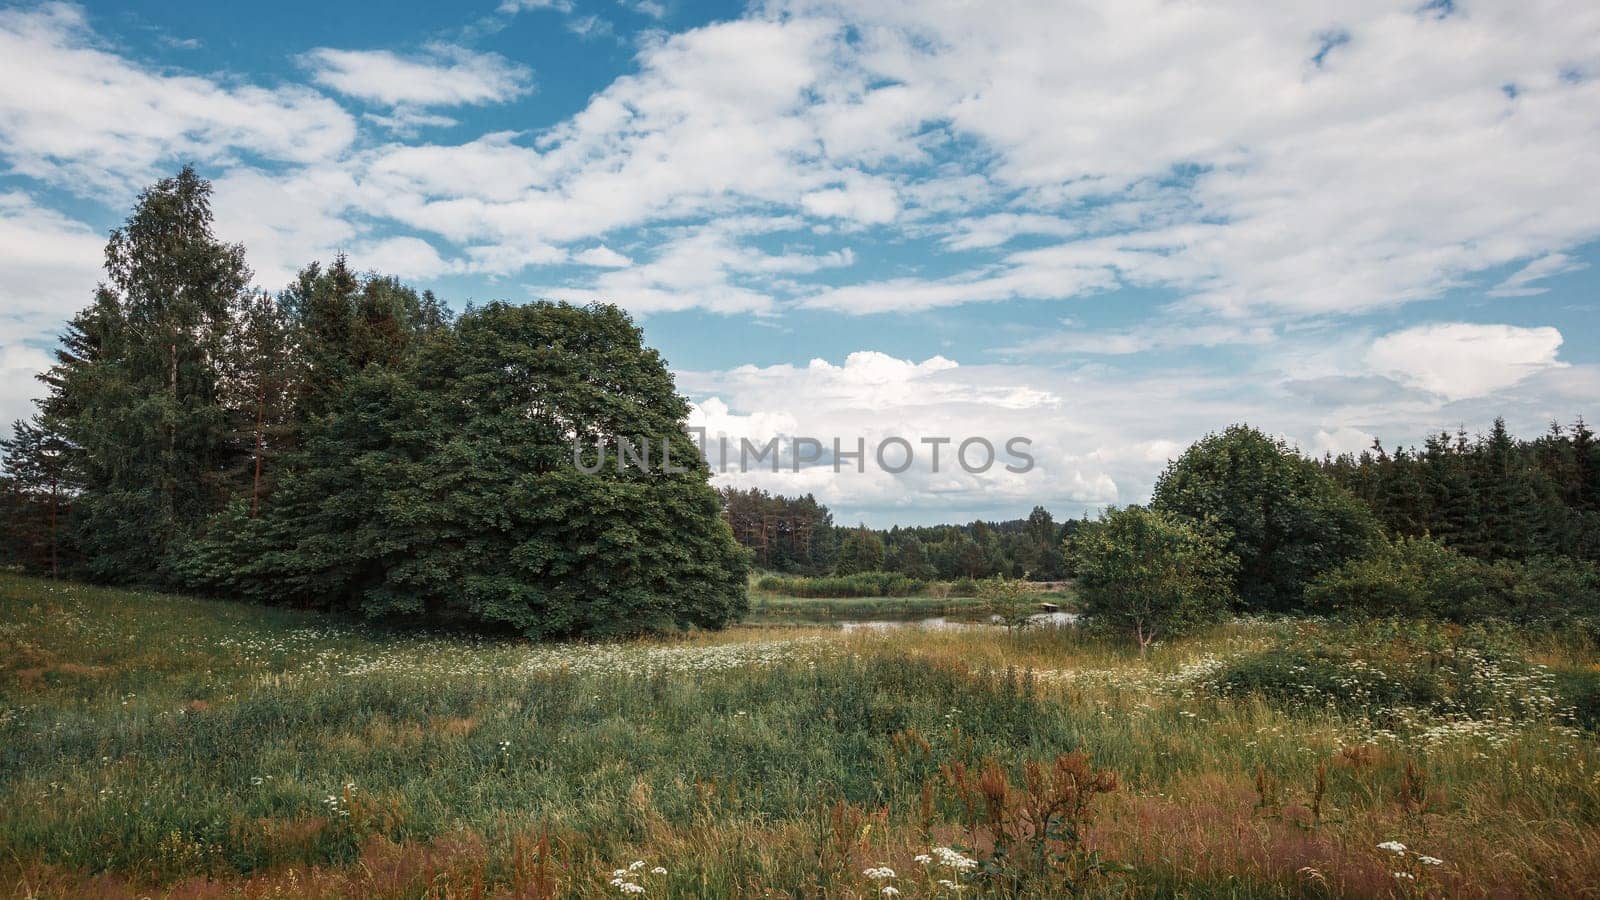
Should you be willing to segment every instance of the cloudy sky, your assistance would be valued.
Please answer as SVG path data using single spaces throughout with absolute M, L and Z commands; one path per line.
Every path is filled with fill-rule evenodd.
M 215 182 L 219 235 L 246 244 L 258 284 L 276 291 L 304 263 L 345 251 L 357 267 L 397 274 L 462 306 L 470 300 L 603 299 L 629 308 L 665 355 L 711 434 L 877 441 L 1029 437 L 1036 467 L 1028 473 L 929 471 L 927 453 L 902 475 L 823 466 L 721 479 L 819 495 L 842 520 L 881 524 L 1020 515 L 1039 502 L 1064 515 L 1145 497 L 1166 459 L 1204 432 L 1246 420 L 1316 453 L 1415 440 L 1437 429 L 1483 430 L 1497 412 L 1524 434 L 1600 406 L 1600 5 L 1584 0 L 1291 3 L 1158 0 L 1016 3 L 779 0 L 747 6 L 668 0 L 485 0 L 480 4 L 388 4 L 361 12 L 313 2 L 0 5 L 0 417 L 23 416 L 61 322 L 90 299 L 104 240 L 142 186 L 190 161 Z

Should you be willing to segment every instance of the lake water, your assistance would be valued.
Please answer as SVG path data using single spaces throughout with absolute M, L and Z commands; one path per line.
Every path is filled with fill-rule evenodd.
M 878 630 L 893 630 L 909 628 L 917 628 L 931 630 L 954 630 L 998 628 L 1004 626 L 996 621 L 982 622 L 961 621 L 940 616 L 915 619 L 893 620 L 868 620 L 841 622 L 840 626 L 843 631 Z M 1029 617 L 1028 624 L 1055 627 L 1059 627 L 1076 624 L 1078 618 L 1077 614 L 1059 611 L 1038 613 Z

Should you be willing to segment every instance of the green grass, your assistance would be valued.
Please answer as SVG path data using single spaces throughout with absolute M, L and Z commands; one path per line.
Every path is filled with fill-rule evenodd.
M 723 633 L 617 644 L 545 646 L 450 635 L 410 635 L 284 610 L 0 576 L 0 848 L 0 892 L 113 897 L 196 891 L 381 896 L 517 894 L 617 896 L 611 871 L 638 859 L 648 896 L 867 895 L 879 888 L 862 870 L 888 864 L 904 896 L 948 894 L 913 856 L 947 844 L 986 861 L 964 880 L 964 893 L 1058 894 L 1070 878 L 1087 895 L 1287 896 L 1385 893 L 1399 883 L 1380 841 L 1397 839 L 1447 862 L 1419 873 L 1422 888 L 1456 894 L 1574 894 L 1600 880 L 1600 755 L 1593 737 L 1544 707 L 1494 706 L 1475 718 L 1420 708 L 1384 712 L 1291 702 L 1264 688 L 1227 695 L 1209 686 L 1239 664 L 1260 680 L 1299 677 L 1250 660 L 1308 645 L 1386 647 L 1422 639 L 1287 622 L 1235 622 L 1140 657 L 1123 645 L 1069 629 L 844 635 L 835 629 L 741 627 Z M 1119 779 L 1118 791 L 1096 798 L 1082 845 L 1051 845 L 1065 855 L 1041 875 L 992 852 L 992 840 L 957 791 L 955 770 L 978 771 L 990 759 L 1011 781 L 1008 803 L 1043 794 L 1025 787 L 1023 765 L 1081 749 Z M 1593 648 L 1548 640 L 1527 650 L 1577 690 L 1592 690 Z

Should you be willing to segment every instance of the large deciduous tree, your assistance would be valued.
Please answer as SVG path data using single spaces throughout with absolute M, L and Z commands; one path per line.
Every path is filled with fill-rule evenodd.
M 1234 587 L 1240 606 L 1247 611 L 1289 611 L 1302 608 L 1305 585 L 1314 577 L 1364 552 L 1381 536 L 1371 512 L 1312 463 L 1281 442 L 1245 425 L 1236 425 L 1198 441 L 1168 467 L 1156 482 L 1152 508 L 1187 518 L 1219 533 L 1227 553 L 1239 561 Z
M 370 617 L 422 619 L 511 630 L 532 637 L 596 636 L 688 626 L 719 627 L 744 610 L 746 553 L 733 541 L 704 462 L 684 429 L 688 409 L 658 353 L 643 346 L 641 331 L 616 307 L 493 303 L 426 337 L 410 365 L 388 370 L 373 364 L 349 378 L 328 412 L 310 426 L 305 448 L 259 521 L 247 521 L 239 508 L 201 555 L 216 584 L 281 602 L 348 607 Z M 596 465 L 599 446 L 615 448 L 621 439 L 653 447 L 651 466 Z

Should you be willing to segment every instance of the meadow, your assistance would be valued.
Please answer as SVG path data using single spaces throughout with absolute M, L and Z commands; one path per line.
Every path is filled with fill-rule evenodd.
M 1079 628 L 845 631 L 832 627 L 743 625 L 723 631 L 618 643 L 542 645 L 461 635 L 403 633 L 292 610 L 92 587 L 0 574 L 0 892 L 22 896 L 1063 896 L 1600 896 L 1600 750 L 1593 735 L 1600 656 L 1587 638 L 1407 624 L 1240 619 L 1152 648 L 1148 656 Z

